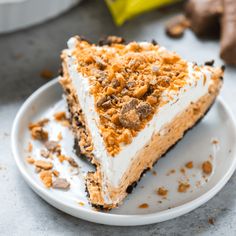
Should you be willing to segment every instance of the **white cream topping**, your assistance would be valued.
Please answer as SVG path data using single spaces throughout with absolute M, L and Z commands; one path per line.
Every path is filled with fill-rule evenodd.
M 119 153 L 115 157 L 111 157 L 107 152 L 98 126 L 99 122 L 99 117 L 95 110 L 95 105 L 93 96 L 89 93 L 90 87 L 88 79 L 82 76 L 77 70 L 76 59 L 71 56 L 71 53 L 75 47 L 76 42 L 76 38 L 71 38 L 68 42 L 69 49 L 65 51 L 68 55 L 67 59 L 67 63 L 70 76 L 75 89 L 89 129 L 91 134 L 94 145 L 94 155 L 101 165 L 101 169 L 104 176 L 104 182 L 103 186 L 104 194 L 104 199 L 106 203 L 110 203 L 109 198 L 105 195 L 107 182 L 114 187 L 118 187 L 123 176 L 131 164 L 135 156 L 150 140 L 153 134 L 159 133 L 164 135 L 165 131 L 163 128 L 166 124 L 172 121 L 175 117 L 189 106 L 191 102 L 196 102 L 201 97 L 208 93 L 209 86 L 212 82 L 211 77 L 212 72 L 205 67 L 201 68 L 201 71 L 194 71 L 192 63 L 188 63 L 188 74 L 189 74 L 186 85 L 177 92 L 175 91 L 168 91 L 168 96 L 171 95 L 173 99 L 161 107 L 159 109 L 143 130 L 140 131 L 137 136 L 133 138 L 132 143 L 128 145 L 124 145 Z M 163 94 L 163 99 L 167 99 L 167 94 Z M 162 47 L 161 50 L 165 50 Z

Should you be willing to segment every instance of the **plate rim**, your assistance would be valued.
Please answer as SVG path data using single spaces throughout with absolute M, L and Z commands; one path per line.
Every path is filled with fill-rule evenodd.
M 51 193 L 47 191 L 47 189 L 37 184 L 37 182 L 32 179 L 22 163 L 22 157 L 18 148 L 17 135 L 21 123 L 21 119 L 30 104 L 32 104 L 41 93 L 51 89 L 59 84 L 58 77 L 43 85 L 30 95 L 20 107 L 14 120 L 11 133 L 11 145 L 14 158 L 20 172 L 27 184 L 42 198 L 51 205 L 60 210 L 75 217 L 92 222 L 109 225 L 124 226 L 132 226 L 152 224 L 172 219 L 185 214 L 195 209 L 204 204 L 218 193 L 224 186 L 232 176 L 236 168 L 236 147 L 232 152 L 233 158 L 232 165 L 228 169 L 220 180 L 215 185 L 202 195 L 193 200 L 179 206 L 158 212 L 145 214 L 132 214 L 134 215 L 115 214 L 100 212 L 81 207 L 77 207 L 74 205 L 69 203 L 65 203 L 53 197 Z M 218 97 L 217 100 L 225 110 L 225 112 L 231 121 L 232 125 L 232 131 L 236 136 L 236 122 L 233 113 L 221 97 Z

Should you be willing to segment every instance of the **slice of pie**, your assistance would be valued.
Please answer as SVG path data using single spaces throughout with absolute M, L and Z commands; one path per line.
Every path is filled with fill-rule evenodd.
M 155 43 L 140 43 L 134 42 L 124 45 L 121 38 L 109 36 L 105 44 L 99 46 L 88 42 L 77 36 L 72 38 L 68 42 L 68 48 L 62 52 L 63 76 L 59 79 L 65 93 L 71 118 L 71 124 L 80 153 L 95 165 L 97 171 L 88 173 L 86 179 L 86 186 L 90 202 L 94 206 L 109 209 L 118 206 L 135 185 L 145 171 L 151 168 L 157 160 L 169 150 L 176 142 L 182 138 L 185 132 L 196 124 L 199 119 L 203 117 L 214 101 L 222 84 L 223 69 L 214 67 L 209 63 L 204 66 L 199 66 L 181 59 L 177 54 L 168 51 Z

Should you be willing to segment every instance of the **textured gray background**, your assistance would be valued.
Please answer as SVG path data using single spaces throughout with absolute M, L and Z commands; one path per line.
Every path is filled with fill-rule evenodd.
M 47 68 L 56 73 L 60 64 L 59 55 L 69 37 L 75 34 L 80 34 L 97 41 L 102 35 L 113 34 L 124 36 L 128 40 L 150 40 L 154 38 L 161 44 L 180 53 L 185 58 L 202 63 L 206 60 L 216 58 L 217 64 L 222 64 L 218 56 L 219 46 L 217 41 L 199 41 L 191 32 L 187 32 L 182 40 L 173 40 L 166 37 L 164 33 L 164 25 L 168 18 L 177 13 L 181 10 L 175 6 L 171 11 L 165 12 L 154 11 L 143 15 L 127 23 L 122 27 L 118 28 L 114 26 L 110 15 L 102 1 L 87 1 L 60 17 L 47 23 L 19 32 L 0 36 L 0 160 L 0 235 L 132 235 L 236 235 L 236 173 L 221 192 L 205 205 L 186 215 L 163 223 L 137 227 L 116 227 L 106 226 L 90 223 L 67 215 L 50 206 L 37 196 L 24 182 L 14 162 L 10 145 L 10 132 L 13 120 L 17 111 L 26 98 L 36 89 L 46 82 L 39 75 L 41 70 Z M 222 95 L 235 114 L 236 110 L 235 96 L 236 92 L 236 69 L 227 67 Z M 207 222 L 209 217 L 215 218 L 215 225 L 211 225 Z

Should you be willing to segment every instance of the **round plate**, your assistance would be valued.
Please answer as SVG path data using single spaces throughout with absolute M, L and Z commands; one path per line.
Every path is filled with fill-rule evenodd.
M 93 222 L 112 225 L 141 225 L 159 222 L 171 219 L 189 212 L 203 204 L 213 197 L 226 183 L 234 172 L 236 165 L 235 145 L 236 139 L 236 134 L 235 123 L 232 115 L 221 99 L 217 100 L 211 110 L 195 128 L 188 132 L 186 136 L 163 158 L 159 161 L 157 165 L 143 177 L 134 190 L 126 199 L 120 207 L 109 212 L 103 212 L 95 211 L 89 204 L 87 200 L 84 184 L 84 177 L 87 171 L 92 168 L 88 163 L 77 157 L 73 151 L 73 136 L 70 130 L 53 120 L 53 114 L 58 111 L 66 110 L 66 105 L 62 98 L 62 91 L 56 78 L 42 87 L 29 97 L 19 111 L 15 119 L 12 132 L 12 148 L 18 168 L 26 181 L 34 191 L 46 201 L 55 207 L 71 215 Z M 40 159 L 40 150 L 43 146 L 40 142 L 31 140 L 28 128 L 28 123 L 47 117 L 51 120 L 45 128 L 49 133 L 49 140 L 56 140 L 59 132 L 61 132 L 63 138 L 61 142 L 62 152 L 66 155 L 74 158 L 79 165 L 79 170 L 72 169 L 67 162 L 60 163 L 57 159 L 53 160 L 54 166 L 60 173 L 60 176 L 65 178 L 70 181 L 71 187 L 69 191 L 64 191 L 53 189 L 46 189 L 40 180 L 32 165 L 27 164 L 25 159 L 28 155 L 32 155 L 36 159 Z M 209 175 L 204 175 L 201 167 L 203 162 L 209 160 L 213 165 L 213 172 Z M 178 192 L 178 183 L 187 181 L 190 185 L 186 192 Z M 169 190 L 167 196 L 159 196 L 155 191 L 160 187 L 164 187 Z M 30 140 L 33 143 L 33 150 L 32 154 L 27 153 L 27 147 Z M 185 163 L 193 161 L 193 169 L 186 168 Z M 149 207 L 143 208 L 138 207 L 143 203 L 147 203 Z

